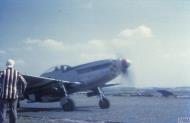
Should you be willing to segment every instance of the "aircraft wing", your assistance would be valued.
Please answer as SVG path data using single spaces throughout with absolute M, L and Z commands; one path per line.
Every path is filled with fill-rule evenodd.
M 43 86 L 51 83 L 56 82 L 62 83 L 67 86 L 69 85 L 70 87 L 78 85 L 80 83 L 67 81 L 53 79 L 53 78 L 40 77 L 27 75 L 23 75 L 24 79 L 25 78 L 27 82 L 27 88 L 35 88 Z
M 105 84 L 101 87 L 108 87 L 120 85 L 121 84 Z

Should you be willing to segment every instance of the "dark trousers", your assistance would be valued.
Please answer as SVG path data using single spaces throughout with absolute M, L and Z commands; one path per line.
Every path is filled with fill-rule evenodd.
M 17 115 L 17 105 L 18 99 L 8 99 L 4 100 L 0 99 L 0 123 L 5 123 L 6 115 L 7 110 L 10 109 L 9 119 L 9 123 L 16 123 Z

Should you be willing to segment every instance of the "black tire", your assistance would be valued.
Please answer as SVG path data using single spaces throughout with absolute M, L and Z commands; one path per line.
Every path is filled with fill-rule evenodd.
M 99 107 L 102 109 L 108 109 L 110 107 L 110 103 L 108 99 L 107 98 L 103 98 L 103 99 L 99 101 Z
M 66 111 L 73 111 L 75 108 L 75 104 L 73 100 L 69 98 L 65 99 L 61 99 L 61 102 L 60 102 L 63 110 Z

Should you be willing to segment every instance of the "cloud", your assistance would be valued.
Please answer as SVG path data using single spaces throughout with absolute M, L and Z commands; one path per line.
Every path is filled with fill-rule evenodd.
M 121 38 L 127 39 L 133 37 L 138 37 L 149 38 L 153 36 L 151 28 L 147 26 L 143 25 L 137 27 L 132 29 L 128 29 L 128 28 L 120 32 L 118 36 Z
M 28 50 L 34 49 L 39 50 L 43 49 L 48 55 L 53 54 L 53 50 L 57 52 L 55 53 L 59 53 L 63 56 L 62 57 L 70 55 L 69 57 L 76 57 L 74 58 L 79 59 L 82 61 L 95 60 L 99 59 L 112 58 L 116 58 L 119 52 L 117 51 L 125 52 L 129 47 L 129 43 L 127 38 L 123 38 L 123 36 L 126 37 L 138 37 L 138 39 L 144 38 L 140 41 L 142 41 L 147 38 L 150 38 L 152 35 L 152 31 L 150 27 L 146 26 L 139 26 L 133 29 L 126 29 L 117 34 L 114 39 L 108 40 L 100 40 L 95 39 L 80 43 L 68 43 L 70 42 L 64 43 L 64 41 L 59 41 L 52 39 L 47 39 L 43 40 L 39 39 L 32 39 L 30 38 L 23 42 L 27 45 L 25 49 Z M 50 49 L 51 51 L 51 52 L 49 51 Z M 59 52 L 56 51 L 61 51 Z M 59 58 L 60 60 L 60 55 Z
M 29 39 L 31 38 L 27 39 L 28 40 L 24 41 L 26 45 L 27 44 L 35 46 L 42 48 L 46 48 L 54 50 L 63 50 L 65 47 L 63 42 L 54 40 L 52 39 L 38 40 L 40 39 Z

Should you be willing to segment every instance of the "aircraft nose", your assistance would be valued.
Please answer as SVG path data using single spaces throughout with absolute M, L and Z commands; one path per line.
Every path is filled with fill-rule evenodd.
M 114 61 L 111 66 L 110 70 L 113 71 L 117 71 L 117 65 L 115 61 Z

